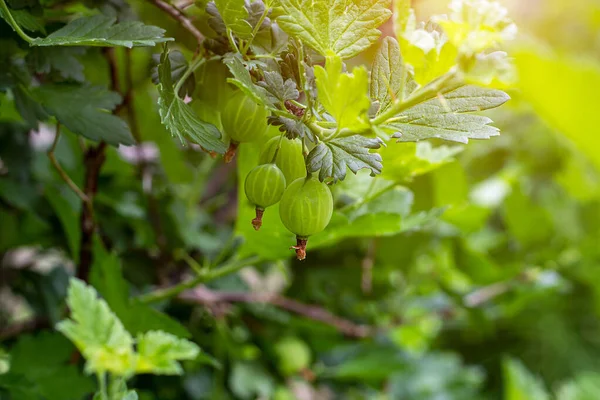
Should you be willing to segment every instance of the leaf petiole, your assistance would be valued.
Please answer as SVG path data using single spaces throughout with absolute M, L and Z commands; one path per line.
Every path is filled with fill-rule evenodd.
M 19 36 L 24 40 L 30 44 L 35 40 L 26 34 L 21 28 L 16 21 L 10 11 L 5 1 L 6 0 L 0 0 L 0 8 L 6 16 L 7 21 Z
M 174 88 L 174 91 L 176 95 L 178 94 L 180 89 L 187 79 L 193 72 L 207 61 L 207 59 L 203 57 L 199 57 L 199 58 L 190 64 L 190 65 L 176 84 Z
M 394 117 L 398 114 L 408 109 L 434 97 L 451 81 L 457 76 L 457 70 L 451 70 L 451 71 L 417 90 L 405 100 L 396 102 L 384 112 L 371 120 L 371 125 L 380 125 L 386 123 L 390 119 Z
M 269 10 L 269 5 L 265 4 L 265 8 L 259 20 L 255 26 L 252 33 L 250 38 L 245 44 L 241 50 L 241 54 L 245 56 L 252 43 L 253 40 L 257 34 L 265 19 L 268 14 Z

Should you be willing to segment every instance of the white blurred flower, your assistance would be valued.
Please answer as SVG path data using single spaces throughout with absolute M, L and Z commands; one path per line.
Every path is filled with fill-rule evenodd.
M 440 18 L 435 20 L 444 30 L 451 42 L 460 49 L 461 53 L 476 53 L 493 47 L 516 36 L 517 30 L 516 26 L 508 16 L 508 10 L 498 2 L 486 0 L 453 0 L 450 5 L 451 12 L 448 19 Z

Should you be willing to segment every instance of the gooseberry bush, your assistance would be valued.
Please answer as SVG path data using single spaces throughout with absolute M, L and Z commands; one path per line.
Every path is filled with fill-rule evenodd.
M 400 230 L 394 213 L 376 213 L 377 201 L 398 199 L 401 184 L 449 162 L 461 148 L 438 142 L 468 143 L 469 139 L 487 139 L 500 133 L 481 112 L 503 105 L 510 97 L 500 89 L 512 85 L 512 63 L 500 46 L 514 36 L 516 28 L 498 3 L 486 0 L 452 0 L 449 13 L 419 23 L 408 0 L 277 0 L 213 0 L 183 4 L 155 0 L 147 4 L 118 1 L 76 3 L 47 0 L 0 0 L 2 73 L 0 91 L 3 123 L 22 133 L 53 128 L 47 163 L 36 167 L 49 183 L 43 202 L 21 203 L 15 189 L 5 203 L 28 212 L 45 205 L 55 210 L 49 220 L 62 224 L 66 240 L 62 255 L 76 267 L 66 293 L 66 306 L 46 320 L 75 345 L 75 352 L 53 335 L 41 340 L 56 342 L 59 355 L 48 370 L 85 361 L 84 372 L 97 378 L 96 399 L 136 399 L 138 395 L 126 385 L 139 374 L 182 375 L 184 366 L 205 363 L 223 369 L 217 360 L 201 352 L 188 330 L 173 318 L 151 306 L 176 298 L 185 302 L 187 291 L 236 272 L 248 265 L 287 259 L 290 245 L 299 260 L 304 260 L 313 237 L 317 249 L 351 237 L 384 236 L 419 228 L 438 217 L 444 208 L 403 216 Z M 156 197 L 170 190 L 174 197 L 187 195 L 190 204 L 202 200 L 194 185 L 178 187 L 180 154 L 192 149 L 195 181 L 202 188 L 215 168 L 227 168 L 227 163 L 237 163 L 238 200 L 236 226 L 229 242 L 213 230 L 214 239 L 198 236 L 199 220 L 172 209 L 182 240 L 176 245 L 164 230 L 165 212 Z M 0 386 L 13 398 L 81 398 L 90 391 L 87 378 L 70 369 L 73 387 L 58 391 L 47 379 L 19 368 L 17 353 L 13 366 L 7 361 L 7 374 L 0 375 Z M 122 274 L 119 253 L 125 256 L 130 246 L 149 249 L 147 259 L 169 268 L 155 290 L 132 288 Z M 283 338 L 274 351 L 281 360 L 283 376 L 309 372 L 310 352 L 299 338 Z M 156 141 L 165 173 L 175 184 L 171 187 L 147 187 L 154 165 L 141 142 Z M 135 59 L 150 54 L 136 47 L 152 47 L 154 88 L 146 90 L 149 101 L 137 100 L 149 70 L 135 69 Z M 114 205 L 128 181 L 138 178 L 143 182 L 130 201 Z M 182 262 L 193 269 L 194 276 L 169 285 Z M 138 171 L 117 176 L 129 168 L 116 156 L 131 145 L 130 162 Z M 111 209 L 134 222 L 128 229 L 113 221 L 106 209 Z M 6 152 L 0 158 L 10 173 L 20 155 Z M 352 336 L 365 335 L 334 318 L 332 325 Z M 7 232 L 23 222 L 1 213 Z M 145 196 L 149 218 L 140 215 L 136 198 Z M 100 172 L 106 163 L 115 175 L 104 183 Z M 10 143 L 15 150 L 28 145 L 15 136 Z M 165 128 L 159 135 L 145 136 L 160 123 Z M 287 348 L 294 348 L 299 355 L 286 360 Z M 22 243 L 44 243 L 39 235 Z M 235 371 L 239 380 L 252 370 Z M 328 314 L 317 314 L 317 320 L 330 321 Z M 225 330 L 227 325 L 218 319 L 217 330 Z M 78 155 L 66 156 L 68 149 L 78 149 Z M 243 397 L 233 383 L 233 395 Z

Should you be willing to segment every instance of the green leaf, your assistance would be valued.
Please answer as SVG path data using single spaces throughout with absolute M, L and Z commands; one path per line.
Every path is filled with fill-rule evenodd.
M 454 160 L 454 156 L 463 150 L 462 146 L 443 146 L 433 147 L 431 143 L 423 140 L 422 142 L 412 143 L 390 144 L 379 151 L 382 157 L 382 162 L 386 167 L 383 171 L 381 177 L 393 180 L 400 183 L 412 181 L 417 176 L 422 175 L 438 168 L 445 164 Z
M 342 73 L 342 59 L 336 56 L 327 57 L 326 67 L 316 66 L 314 70 L 318 92 L 318 98 L 327 111 L 336 119 L 338 131 L 342 129 L 348 129 L 354 132 L 360 132 L 369 128 L 367 112 L 372 104 L 368 96 L 368 75 L 367 70 L 363 67 L 357 67 L 353 69 L 352 73 Z
M 101 87 L 48 84 L 36 88 L 33 93 L 35 98 L 40 102 L 48 113 L 55 116 L 57 120 L 71 131 L 94 141 L 105 141 L 110 144 L 116 146 L 120 144 L 131 145 L 135 143 L 133 138 L 125 121 L 109 112 L 121 103 L 121 98 L 117 93 L 109 91 Z
M 531 374 L 518 360 L 511 359 L 507 359 L 503 361 L 504 381 L 504 400 L 549 400 L 550 398 L 541 381 Z
M 411 74 L 403 63 L 398 42 L 393 37 L 385 37 L 373 62 L 371 73 L 370 94 L 371 99 L 379 103 L 378 114 L 388 109 L 391 104 L 397 101 L 403 101 L 407 95 L 414 91 L 417 86 L 413 79 Z
M 315 147 L 311 151 L 308 156 L 307 163 L 309 172 L 315 172 L 319 171 L 319 179 L 323 181 L 328 178 L 333 178 L 333 182 L 344 179 L 346 175 L 346 166 L 354 173 L 363 168 L 367 168 L 371 170 L 371 177 L 381 173 L 382 169 L 381 156 L 377 153 L 371 153 L 368 149 L 378 149 L 383 142 L 378 138 L 369 138 L 359 135 L 352 135 L 354 136 L 337 138 L 326 142 L 321 142 Z
M 188 138 L 193 142 L 200 145 L 207 151 L 213 151 L 223 155 L 226 149 L 225 144 L 220 140 L 221 134 L 215 126 L 199 119 L 193 109 L 180 98 L 175 93 L 171 76 L 171 66 L 168 54 L 168 50 L 166 46 L 161 56 L 161 62 L 158 67 L 159 83 L 158 89 L 160 95 L 158 103 L 162 123 L 165 125 L 172 135 L 177 137 L 184 144 L 184 137 Z
M 70 400 L 83 397 L 93 391 L 94 387 L 93 381 L 88 377 L 84 376 L 75 365 L 69 365 L 74 349 L 73 345 L 63 336 L 55 332 L 43 331 L 33 335 L 22 335 L 11 349 L 10 356 L 12 362 L 10 372 L 4 376 L 5 380 L 0 379 L 0 387 L 4 387 L 10 392 L 14 399 L 29 398 L 20 396 L 24 393 L 30 394 L 32 400 L 40 398 L 62 400 Z
M 32 66 L 36 73 L 45 74 L 55 71 L 59 73 L 62 78 L 82 82 L 85 80 L 84 71 L 84 67 L 79 61 L 76 56 L 81 55 L 86 51 L 82 48 L 74 47 L 73 48 L 65 47 L 32 47 L 27 55 L 27 60 Z
M 255 84 L 252 80 L 250 73 L 244 65 L 240 57 L 236 55 L 226 58 L 224 62 L 227 66 L 232 74 L 234 78 L 228 78 L 227 81 L 235 85 L 247 95 L 254 99 L 257 103 L 262 104 L 274 110 L 273 104 L 269 97 L 267 90 L 264 88 Z
M 52 187 L 47 187 L 45 191 L 45 196 L 48 201 L 54 210 L 57 216 L 60 221 L 70 249 L 72 261 L 78 262 L 80 243 L 81 232 L 78 226 L 80 215 L 80 203 L 79 201 L 75 207 L 56 189 Z
M 411 0 L 393 0 L 393 20 L 394 32 L 396 37 L 401 37 L 405 30 L 407 24 L 409 20 L 411 12 Z
M 130 301 L 129 295 L 129 284 L 123 277 L 120 259 L 114 254 L 109 254 L 102 248 L 100 243 L 95 243 L 94 254 L 95 258 L 90 275 L 90 281 L 106 301 L 111 309 L 122 322 L 127 331 L 135 335 L 154 330 L 161 330 L 179 337 L 186 338 L 192 337 L 190 332 L 176 320 L 165 314 L 152 308 L 148 305 Z
M 276 71 L 264 71 L 264 81 L 258 82 L 258 86 L 262 87 L 267 90 L 268 94 L 271 96 L 273 101 L 284 102 L 288 100 L 296 100 L 299 96 L 299 92 L 293 79 L 289 78 L 284 81 L 282 75 Z
M 177 50 L 169 51 L 168 56 L 171 67 L 171 78 L 172 82 L 178 82 L 184 75 L 189 66 L 189 63 L 181 51 Z M 187 93 L 191 96 L 195 89 L 196 85 L 196 78 L 194 73 L 191 73 L 186 79 L 178 93 L 178 97 L 184 97 Z M 160 63 L 161 54 L 153 54 L 152 58 L 156 65 L 152 70 L 152 82 L 156 85 L 160 84 L 159 80 L 158 67 Z
M 489 125 L 492 121 L 490 118 L 470 113 L 485 110 L 500 106 L 509 100 L 509 96 L 501 91 L 472 86 L 462 86 L 452 88 L 442 93 L 442 96 L 427 100 L 402 112 L 393 119 L 398 121 L 387 124 L 384 128 L 396 130 L 393 137 L 398 138 L 400 142 L 415 141 L 432 138 L 436 138 L 463 143 L 467 143 L 469 139 L 487 139 L 493 136 L 499 135 L 499 129 Z
M 32 15 L 29 11 L 24 9 L 13 10 L 9 11 L 18 25 L 26 30 L 33 32 L 40 32 L 45 34 L 45 28 L 42 22 L 36 16 Z M 4 10 L 0 8 L 0 17 L 9 22 L 4 13 Z
M 529 101 L 538 115 L 549 124 L 575 143 L 579 150 L 586 154 L 596 167 L 600 169 L 600 154 L 597 150 L 600 146 L 600 136 L 595 132 L 600 124 L 600 117 L 597 102 L 589 99 L 596 99 L 600 82 L 600 67 L 597 62 L 592 62 L 577 58 L 548 54 L 538 49 L 522 49 L 515 58 L 519 76 L 519 86 L 525 99 Z
M 38 129 L 38 122 L 48 119 L 48 115 L 44 109 L 33 97 L 31 91 L 20 84 L 17 84 L 12 90 L 14 97 L 15 108 L 16 108 L 23 119 L 30 128 Z
M 249 17 L 248 11 L 245 7 L 245 0 L 213 0 L 226 27 L 229 29 L 239 37 L 245 39 L 252 37 L 252 25 L 247 21 L 248 15 Z
M 116 24 L 116 18 L 110 17 L 103 15 L 95 15 L 95 16 L 79 18 L 70 22 L 65 26 L 49 35 L 45 38 L 34 38 L 30 45 L 39 46 L 100 46 L 104 47 L 117 46 L 122 46 L 130 48 L 136 46 L 154 46 L 155 44 L 172 40 L 171 38 L 164 38 L 164 30 L 154 26 L 148 26 L 138 21 L 128 21 Z
M 74 343 L 87 360 L 86 367 L 87 372 L 97 372 L 108 371 L 121 376 L 127 376 L 132 372 L 135 362 L 135 354 L 133 350 L 133 339 L 116 315 L 110 310 L 106 301 L 98 298 L 95 290 L 79 280 L 72 277 L 68 291 L 67 303 L 71 311 L 71 318 L 58 323 L 56 328 Z
M 277 21 L 281 28 L 289 34 L 301 40 L 324 56 L 329 56 L 332 52 L 344 59 L 350 58 L 358 54 L 370 46 L 380 36 L 380 32 L 377 28 L 390 17 L 389 0 L 324 0 L 320 1 L 308 0 L 279 0 L 280 5 L 284 8 L 285 14 L 278 17 Z
M 151 331 L 137 337 L 138 359 L 137 361 L 136 372 L 141 373 L 149 373 L 165 375 L 180 375 L 184 372 L 178 361 L 185 360 L 194 360 L 200 352 L 199 346 L 189 341 L 161 331 Z
M 598 373 L 588 372 L 584 372 L 577 375 L 573 380 L 563 384 L 560 388 L 557 394 L 557 400 L 595 400 L 599 392 L 600 394 L 600 376 Z

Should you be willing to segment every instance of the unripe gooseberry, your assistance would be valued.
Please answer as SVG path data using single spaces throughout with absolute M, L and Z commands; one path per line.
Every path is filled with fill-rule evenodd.
M 259 163 L 266 163 L 273 162 L 273 158 L 277 149 L 278 144 L 280 143 L 280 147 L 275 160 L 276 165 L 282 170 L 286 179 L 286 182 L 290 183 L 299 178 L 305 177 L 307 172 L 304 158 L 302 142 L 298 139 L 289 140 L 284 138 L 280 140 L 280 137 L 272 137 L 264 146 L 259 159 Z
M 310 366 L 312 357 L 310 348 L 305 342 L 298 338 L 289 336 L 291 337 L 285 337 L 276 343 L 274 347 L 275 352 L 278 359 L 278 368 L 284 375 L 289 376 L 296 374 L 309 367 Z
M 228 100 L 221 114 L 221 123 L 224 131 L 229 137 L 231 141 L 229 148 L 225 156 L 225 161 L 230 162 L 234 156 L 239 143 L 250 142 L 260 138 L 265 132 L 267 128 L 267 121 L 268 111 L 262 106 L 258 104 L 251 98 L 240 92 Z
M 283 172 L 274 164 L 270 163 L 257 166 L 250 171 L 245 180 L 245 192 L 248 199 L 255 206 L 256 214 L 256 218 L 251 221 L 256 231 L 259 230 L 262 224 L 262 217 L 266 208 L 279 202 L 282 196 L 286 186 L 286 181 Z
M 296 255 L 299 260 L 303 260 L 306 256 L 306 245 L 308 237 L 325 229 L 331 218 L 333 211 L 333 200 L 331 192 L 328 186 L 314 177 L 298 178 L 288 185 L 281 199 L 279 210 L 280 212 L 280 218 L 285 227 L 297 236 L 297 244 L 291 248 L 296 250 Z

